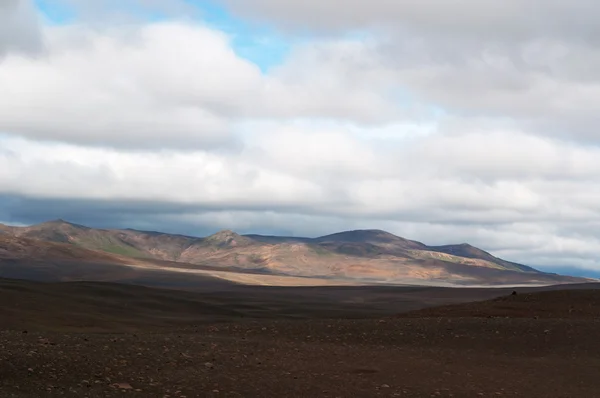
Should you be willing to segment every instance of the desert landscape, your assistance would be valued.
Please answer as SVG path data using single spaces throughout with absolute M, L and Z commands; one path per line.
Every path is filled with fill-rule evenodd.
M 596 337 L 600 327 L 600 291 L 595 284 L 520 289 L 515 296 L 509 289 L 336 287 L 290 288 L 249 287 L 200 293 L 101 283 L 41 283 L 1 280 L 0 298 L 4 304 L 0 310 L 0 395 L 4 397 L 100 397 L 109 396 L 170 397 L 538 397 L 593 397 L 598 389 L 597 371 L 600 349 Z
M 0 377 L 0 397 L 103 397 L 108 396 L 181 397 L 591 397 L 596 393 L 600 348 L 595 337 L 600 330 L 600 283 L 594 280 L 542 273 L 530 267 L 502 260 L 469 245 L 431 247 L 380 231 L 351 231 L 316 239 L 237 235 L 229 230 L 204 239 L 128 230 L 97 230 L 61 221 L 26 227 L 2 227 L 0 238 Z M 365 278 L 364 268 L 371 265 L 375 271 Z M 264 260 L 252 262 L 260 254 Z
M 600 1 L 491 0 L 0 0 L 0 398 L 111 397 L 168 398 L 600 398 Z

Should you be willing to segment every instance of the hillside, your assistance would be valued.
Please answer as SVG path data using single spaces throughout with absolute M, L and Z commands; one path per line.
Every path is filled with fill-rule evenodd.
M 68 244 L 49 242 L 26 238 L 11 236 L 7 234 L 0 234 L 0 278 L 22 279 L 40 281 L 76 281 L 80 280 L 101 281 L 110 281 L 143 284 L 162 287 L 175 287 L 186 286 L 186 281 L 192 281 L 194 285 L 200 285 L 202 279 L 168 272 L 161 272 L 159 264 L 153 264 L 144 260 L 98 251 L 94 251 Z
M 396 236 L 385 231 L 371 230 L 348 231 L 316 238 L 303 238 L 249 235 L 242 236 L 232 231 L 225 230 L 204 238 L 128 229 L 124 230 L 95 229 L 61 220 L 57 220 L 28 227 L 13 227 L 1 226 L 2 235 L 45 242 L 61 243 L 76 248 L 91 250 L 96 257 L 100 251 L 117 257 L 120 263 L 126 262 L 125 258 L 135 258 L 139 261 L 162 261 L 177 262 L 183 267 L 207 267 L 276 275 L 346 279 L 370 282 L 404 283 L 441 282 L 464 284 L 568 283 L 583 281 L 580 279 L 542 273 L 532 268 L 497 258 L 482 250 L 466 244 L 430 247 L 422 243 Z
M 7 235 L 0 235 L 0 260 L 16 260 L 25 259 L 31 261 L 50 259 L 61 260 L 94 261 L 110 263 L 117 263 L 132 262 L 137 261 L 133 259 L 99 251 L 94 251 L 64 244 L 57 244 L 53 242 L 47 242 L 35 239 L 24 238 Z

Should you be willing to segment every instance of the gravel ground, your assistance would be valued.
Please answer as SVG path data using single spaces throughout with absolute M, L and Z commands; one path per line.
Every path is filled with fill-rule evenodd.
M 375 320 L 359 320 L 269 321 L 217 324 L 166 332 L 126 334 L 50 333 L 12 331 L 0 333 L 0 397 L 118 397 L 127 396 L 150 397 L 469 397 L 596 397 L 600 388 L 600 340 L 600 323 L 597 319 L 465 318 L 387 318 Z

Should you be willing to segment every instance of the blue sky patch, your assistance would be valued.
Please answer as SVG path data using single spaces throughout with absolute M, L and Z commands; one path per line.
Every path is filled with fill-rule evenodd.
M 67 24 L 72 22 L 76 19 L 76 14 L 74 10 L 66 5 L 61 3 L 54 0 L 35 0 L 35 5 L 42 15 L 46 22 L 51 24 L 58 25 Z
M 284 37 L 273 28 L 260 24 L 250 22 L 231 15 L 223 6 L 214 1 L 206 0 L 188 0 L 187 3 L 197 8 L 198 12 L 191 15 L 174 15 L 160 12 L 155 9 L 146 8 L 135 2 L 124 1 L 120 9 L 114 9 L 118 13 L 125 13 L 148 22 L 164 21 L 174 18 L 183 18 L 187 21 L 195 21 L 224 32 L 230 36 L 232 48 L 237 55 L 255 64 L 265 73 L 273 67 L 282 64 L 293 45 L 293 39 Z M 60 1 L 52 0 L 35 0 L 35 4 L 47 23 L 54 25 L 62 25 L 76 22 L 78 18 L 77 10 Z
M 196 1 L 189 2 L 200 8 L 202 22 L 213 28 L 227 33 L 232 39 L 233 50 L 241 57 L 246 59 L 256 64 L 263 72 L 267 72 L 269 69 L 282 63 L 288 54 L 293 43 L 291 38 L 286 38 L 282 36 L 272 28 L 243 20 L 232 15 L 224 8 L 214 1 Z

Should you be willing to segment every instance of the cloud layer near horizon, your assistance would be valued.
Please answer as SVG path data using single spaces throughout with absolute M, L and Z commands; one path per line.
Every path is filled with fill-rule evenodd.
M 92 225 L 147 228 L 201 234 L 224 228 L 250 232 L 316 235 L 352 228 L 380 228 L 431 244 L 467 241 L 501 256 L 535 265 L 572 266 L 600 269 L 596 251 L 600 221 L 600 134 L 597 130 L 600 112 L 600 48 L 591 16 L 600 16 L 597 6 L 588 1 L 550 2 L 535 16 L 523 1 L 509 1 L 485 10 L 483 2 L 457 1 L 443 13 L 449 2 L 368 2 L 350 2 L 341 10 L 334 2 L 245 0 L 224 0 L 234 14 L 276 27 L 289 37 L 301 37 L 280 65 L 272 65 L 267 72 L 237 53 L 230 34 L 199 20 L 177 18 L 178 11 L 157 0 L 149 6 L 174 12 L 166 20 L 150 22 L 134 19 L 127 23 L 89 22 L 86 18 L 60 27 L 40 23 L 32 4 L 21 0 L 0 8 L 0 24 L 18 23 L 24 29 L 0 32 L 0 215 L 0 220 L 27 223 L 60 217 Z

